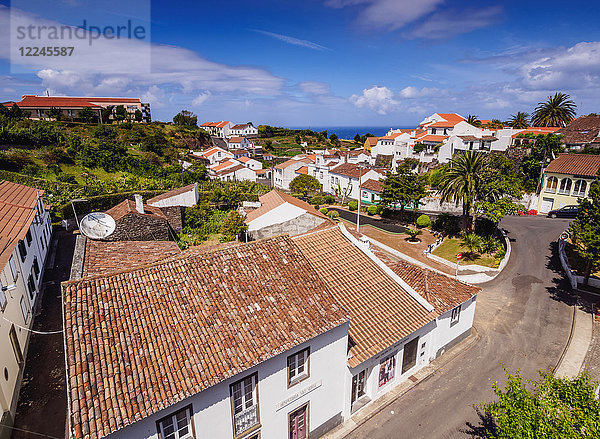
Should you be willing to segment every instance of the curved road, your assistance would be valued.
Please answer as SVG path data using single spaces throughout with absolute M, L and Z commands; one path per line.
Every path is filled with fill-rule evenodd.
M 483 290 L 478 297 L 474 324 L 481 338 L 472 347 L 455 358 L 430 377 L 399 398 L 347 437 L 376 439 L 405 438 L 466 438 L 474 436 L 482 421 L 472 406 L 496 399 L 490 384 L 497 379 L 503 387 L 506 382 L 502 365 L 514 372 L 518 367 L 525 377 L 538 378 L 537 369 L 554 369 L 569 337 L 572 315 L 571 298 L 565 291 L 567 287 L 560 272 L 558 259 L 553 252 L 554 243 L 562 231 L 567 228 L 569 220 L 534 217 L 506 217 L 501 224 L 508 232 L 512 242 L 512 255 L 507 267 L 498 277 L 482 286 Z

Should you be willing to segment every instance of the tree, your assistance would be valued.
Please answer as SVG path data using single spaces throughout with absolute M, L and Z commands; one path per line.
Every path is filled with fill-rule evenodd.
M 143 118 L 143 116 L 142 112 L 138 109 L 137 108 L 134 114 L 134 117 L 136 122 L 142 122 Z
M 481 123 L 477 115 L 470 115 L 470 113 L 467 117 L 466 122 L 476 127 L 480 127 L 481 125 Z
M 482 241 L 481 237 L 473 233 L 466 233 L 463 237 L 461 241 L 460 246 L 467 249 L 469 254 L 472 256 L 481 251 Z
M 114 116 L 116 120 L 121 121 L 125 120 L 127 116 L 127 112 L 124 106 L 123 105 L 119 105 L 115 107 Z
M 463 205 L 462 224 L 463 231 L 467 229 L 469 225 L 469 218 L 473 205 L 476 200 L 478 190 L 482 180 L 482 171 L 484 163 L 483 154 L 473 151 L 466 151 L 465 153 L 457 156 L 450 161 L 447 172 L 443 176 L 440 185 L 441 196 L 443 201 L 453 201 L 458 206 L 461 201 Z
M 575 103 L 571 100 L 569 95 L 557 92 L 552 96 L 548 96 L 548 101 L 539 103 L 532 116 L 532 124 L 535 126 L 544 126 L 563 127 L 570 123 L 574 118 L 577 108 Z
M 357 134 L 356 132 L 356 134 L 353 139 L 356 145 L 360 145 L 361 143 L 361 137 L 358 132 Z M 364 143 L 363 141 L 362 143 Z
M 505 373 L 508 379 L 505 389 L 501 389 L 497 381 L 492 386 L 498 400 L 479 407 L 492 417 L 493 425 L 486 427 L 486 437 L 491 439 L 528 438 L 546 439 L 595 438 L 600 437 L 600 401 L 595 398 L 595 384 L 587 371 L 572 379 L 555 377 L 552 373 L 540 370 L 540 380 L 525 379 L 518 370 L 514 375 L 505 369 Z
M 302 194 L 303 198 L 307 198 L 311 195 L 321 190 L 321 185 L 318 180 L 314 177 L 306 174 L 302 174 L 297 176 L 290 182 L 289 187 L 291 192 L 297 194 Z
M 529 114 L 525 112 L 517 112 L 517 114 L 511 116 L 510 121 L 509 119 L 508 123 L 512 128 L 517 129 L 524 129 L 528 127 L 529 125 Z
M 300 145 L 302 141 L 301 136 L 298 134 L 296 134 L 295 139 L 296 144 Z
M 197 126 L 197 117 L 192 111 L 183 110 L 173 117 L 173 124 L 180 126 L 193 126 L 193 127 Z
M 249 228 L 245 222 L 245 217 L 237 211 L 230 211 L 225 218 L 219 232 L 225 236 L 225 240 L 232 241 L 237 238 L 237 236 Z
M 89 107 L 85 107 L 78 111 L 78 117 L 86 123 L 91 123 L 94 119 L 96 117 L 96 113 Z
M 414 241 L 418 241 L 417 236 L 422 234 L 422 231 L 417 229 L 411 228 L 406 228 L 404 232 L 406 234 L 410 236 L 409 241 L 416 242 Z
M 412 171 L 413 162 L 407 160 L 398 164 L 396 172 L 389 172 L 382 181 L 383 186 L 383 190 L 381 194 L 381 203 L 387 205 L 400 205 L 401 213 L 402 217 L 406 205 L 411 205 L 417 207 L 420 201 L 426 194 L 425 179 Z
M 59 121 L 62 115 L 62 110 L 59 108 L 55 107 L 51 107 L 46 113 L 47 113 L 48 117 Z
M 101 115 L 102 123 L 103 123 L 107 124 L 112 123 L 111 117 L 113 114 L 115 106 L 114 105 L 110 105 L 101 110 Z
M 16 103 L 14 103 L 11 108 L 9 112 L 9 118 L 13 119 L 18 120 L 23 118 L 23 112 L 20 108 Z
M 574 246 L 575 250 L 581 258 L 586 261 L 586 267 L 584 277 L 584 284 L 587 286 L 592 269 L 600 267 L 600 171 L 599 176 L 592 184 L 588 194 L 588 198 L 578 200 L 582 210 L 570 224 L 569 228 Z

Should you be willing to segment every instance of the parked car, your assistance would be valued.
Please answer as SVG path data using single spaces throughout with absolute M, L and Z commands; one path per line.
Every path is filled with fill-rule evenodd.
M 580 211 L 581 211 L 581 207 L 577 205 L 568 205 L 558 209 L 549 211 L 547 216 L 553 218 L 575 218 Z

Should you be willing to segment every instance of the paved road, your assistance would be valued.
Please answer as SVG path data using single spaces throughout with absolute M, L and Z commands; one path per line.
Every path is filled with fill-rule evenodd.
M 369 224 L 392 233 L 403 233 L 406 229 L 406 228 L 386 219 L 381 219 L 361 214 L 360 217 L 360 224 L 363 225 Z M 332 207 L 328 210 L 334 210 L 338 212 L 341 218 L 350 222 L 356 225 L 356 217 L 357 212 L 352 212 L 342 209 Z
M 481 337 L 477 343 L 428 379 L 407 393 L 352 433 L 349 438 L 389 439 L 394 438 L 464 438 L 473 437 L 481 422 L 472 405 L 494 400 L 491 382 L 497 379 L 503 386 L 505 381 L 501 363 L 513 371 L 519 368 L 525 376 L 537 378 L 537 369 L 554 369 L 569 337 L 572 312 L 570 296 L 562 291 L 567 288 L 560 272 L 558 258 L 553 255 L 553 242 L 568 225 L 568 220 L 533 217 L 507 217 L 501 224 L 509 233 L 512 243 L 512 256 L 505 270 L 494 280 L 482 285 L 483 291 L 479 296 L 476 310 L 475 325 Z

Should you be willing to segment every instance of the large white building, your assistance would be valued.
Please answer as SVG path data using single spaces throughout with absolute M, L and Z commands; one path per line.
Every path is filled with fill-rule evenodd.
M 0 339 L 0 369 L 2 373 L 0 381 L 0 404 L 1 414 L 0 431 L 3 425 L 12 426 L 16 409 L 27 353 L 30 332 L 27 330 L 32 327 L 44 271 L 44 267 L 50 244 L 52 231 L 50 216 L 43 203 L 42 197 L 43 191 L 7 181 L 0 181 L 0 188 Z

